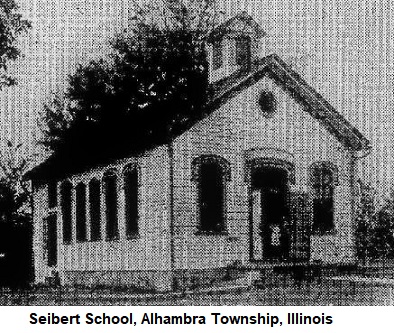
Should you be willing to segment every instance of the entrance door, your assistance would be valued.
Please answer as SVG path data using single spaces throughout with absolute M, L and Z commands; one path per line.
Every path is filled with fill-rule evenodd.
M 289 244 L 288 215 L 287 199 L 288 185 L 288 175 L 286 170 L 272 167 L 263 166 L 257 167 L 252 170 L 251 180 L 252 184 L 252 224 L 253 235 L 252 239 L 253 245 L 253 257 L 256 261 L 260 259 L 267 260 L 280 260 L 287 259 L 289 255 Z

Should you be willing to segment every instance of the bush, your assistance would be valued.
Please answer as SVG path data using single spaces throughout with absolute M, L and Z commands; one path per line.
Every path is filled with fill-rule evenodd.
M 380 207 L 376 207 L 376 197 L 375 192 L 371 186 L 365 184 L 361 184 L 360 189 L 360 200 L 356 222 L 356 242 L 357 256 L 364 264 L 366 260 L 373 259 L 371 260 L 394 258 L 394 190 Z

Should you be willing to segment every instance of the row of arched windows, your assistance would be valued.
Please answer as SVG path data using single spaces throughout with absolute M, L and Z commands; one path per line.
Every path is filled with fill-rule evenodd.
M 101 225 L 101 206 L 104 205 L 105 226 L 104 231 L 106 240 L 119 239 L 118 210 L 118 175 L 114 170 L 106 171 L 101 181 L 93 177 L 88 184 L 88 192 L 84 183 L 77 184 L 75 188 L 75 233 L 76 241 L 81 242 L 89 240 L 96 241 L 103 239 Z M 203 232 L 216 233 L 225 231 L 226 187 L 226 182 L 231 179 L 231 171 L 229 162 L 223 158 L 215 155 L 204 155 L 192 160 L 192 178 L 198 185 L 198 200 L 199 230 Z M 313 197 L 313 222 L 312 229 L 314 233 L 323 234 L 334 230 L 334 187 L 337 183 L 337 168 L 329 162 L 319 162 L 311 165 L 309 176 Z M 126 236 L 131 237 L 138 233 L 138 169 L 134 166 L 128 166 L 123 173 L 123 188 L 125 200 L 124 212 Z M 60 185 L 60 199 L 63 224 L 63 243 L 70 243 L 72 239 L 73 222 L 72 207 L 72 196 L 73 186 L 67 179 Z M 88 220 L 91 228 L 86 228 Z M 53 193 L 49 186 L 48 194 Z M 55 201 L 51 198 L 50 203 Z
M 231 176 L 230 163 L 223 158 L 215 155 L 207 155 L 196 158 L 193 162 L 193 180 L 198 182 L 199 225 L 200 232 L 221 232 L 225 231 L 225 195 L 226 181 L 230 180 Z M 313 204 L 313 212 L 312 231 L 316 234 L 325 234 L 334 230 L 334 186 L 337 185 L 338 172 L 336 167 L 332 163 L 326 162 L 318 162 L 311 165 L 309 175 L 310 186 L 312 190 Z
M 105 226 L 104 231 L 106 240 L 114 240 L 119 238 L 118 203 L 118 174 L 113 170 L 109 170 L 104 175 L 101 181 L 96 178 L 91 179 L 87 186 L 82 181 L 75 186 L 75 237 L 77 242 L 83 242 L 88 240 L 97 241 L 103 239 L 101 224 L 102 217 L 101 212 L 102 202 L 104 205 L 104 210 Z M 127 166 L 123 174 L 123 184 L 125 204 L 125 228 L 127 237 L 132 237 L 138 234 L 138 169 L 134 166 Z M 61 211 L 63 223 L 63 243 L 71 243 L 73 232 L 73 207 L 72 203 L 73 187 L 70 181 L 66 180 L 60 184 L 60 197 Z M 88 220 L 90 224 L 90 228 L 86 228 Z M 51 195 L 51 191 L 48 187 L 48 194 Z M 90 235 L 87 234 L 89 229 Z

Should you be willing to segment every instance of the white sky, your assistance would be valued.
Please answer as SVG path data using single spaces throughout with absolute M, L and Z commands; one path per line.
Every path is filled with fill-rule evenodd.
M 261 41 L 266 44 L 267 53 L 276 53 L 295 68 L 301 75 L 372 142 L 373 152 L 365 161 L 363 175 L 375 185 L 380 193 L 385 194 L 394 183 L 394 126 L 393 105 L 394 39 L 394 2 L 389 0 L 364 1 L 350 0 L 262 0 L 236 1 L 230 0 L 219 3 L 227 18 L 245 9 L 269 35 Z M 39 160 L 43 150 L 35 145 L 39 135 L 37 123 L 38 111 L 42 109 L 42 104 L 50 99 L 51 93 L 64 90 L 67 75 L 74 71 L 76 63 L 87 61 L 96 56 L 105 54 L 108 49 L 108 40 L 116 33 L 127 27 L 128 18 L 132 15 L 132 1 L 126 0 L 19 0 L 22 12 L 32 22 L 33 28 L 20 42 L 24 58 L 13 64 L 12 69 L 19 81 L 18 86 L 0 91 L 0 148 L 8 138 L 15 143 L 22 142 L 25 154 L 38 154 Z

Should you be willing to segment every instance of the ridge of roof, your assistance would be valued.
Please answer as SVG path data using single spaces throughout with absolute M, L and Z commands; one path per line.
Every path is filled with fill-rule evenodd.
M 237 21 L 242 21 L 246 24 L 253 28 L 254 32 L 254 37 L 258 39 L 265 36 L 266 34 L 264 30 L 261 27 L 246 11 L 243 11 L 226 21 L 220 24 L 216 27 L 208 34 L 207 39 L 207 43 L 211 43 L 215 40 L 222 37 L 222 36 L 231 31 L 231 26 Z

